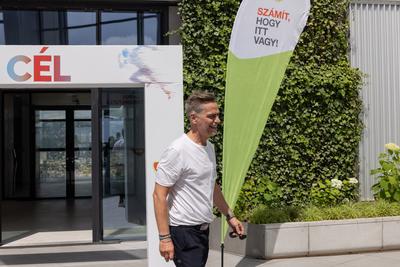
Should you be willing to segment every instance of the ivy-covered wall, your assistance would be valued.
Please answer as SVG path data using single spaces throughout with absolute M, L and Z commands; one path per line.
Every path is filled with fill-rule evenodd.
M 361 81 L 361 75 L 359 71 L 350 67 L 348 59 L 348 13 L 349 0 L 313 0 L 310 17 L 289 65 L 257 151 L 247 176 L 237 207 L 237 212 L 251 209 L 260 204 L 280 203 L 293 205 L 307 203 L 310 199 L 310 190 L 313 184 L 320 180 L 337 178 L 341 180 L 358 176 L 358 146 L 361 138 L 362 124 L 359 118 L 361 103 L 359 96 Z M 184 52 L 184 83 L 186 95 L 197 88 L 213 91 L 217 96 L 222 112 L 223 108 L 226 64 L 229 40 L 232 27 L 240 0 L 182 0 L 179 4 L 179 10 L 182 21 L 180 31 Z M 216 146 L 218 159 L 221 165 L 222 145 L 222 126 L 221 131 L 213 140 Z

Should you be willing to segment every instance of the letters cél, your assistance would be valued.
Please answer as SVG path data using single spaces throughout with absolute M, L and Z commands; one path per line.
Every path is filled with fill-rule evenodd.
M 43 47 L 40 51 L 39 55 L 33 56 L 33 81 L 36 82 L 52 82 L 50 81 L 59 82 L 71 82 L 71 76 L 61 74 L 61 59 L 59 55 L 43 55 L 49 47 Z M 7 66 L 7 70 L 10 77 L 17 82 L 21 82 L 29 80 L 32 76 L 32 73 L 26 72 L 22 75 L 17 74 L 15 71 L 15 67 L 16 63 L 21 62 L 28 64 L 32 61 L 32 59 L 23 55 L 19 55 L 14 57 L 8 62 Z M 53 62 L 53 73 L 50 73 L 51 62 Z M 43 64 L 47 62 L 49 64 Z

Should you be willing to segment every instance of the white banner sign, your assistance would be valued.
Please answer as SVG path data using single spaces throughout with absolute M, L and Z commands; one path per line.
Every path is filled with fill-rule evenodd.
M 230 43 L 230 49 L 236 57 L 243 59 L 248 58 L 255 58 L 293 50 L 298 42 L 299 35 L 302 31 L 306 23 L 310 6 L 309 0 L 297 0 L 295 1 L 281 0 L 270 1 L 262 0 L 243 1 L 236 17 Z
M 110 85 L 117 84 L 174 83 L 182 83 L 182 54 L 180 46 L 0 46 L 0 84 L 2 88 L 35 87 L 73 87 L 97 84 Z

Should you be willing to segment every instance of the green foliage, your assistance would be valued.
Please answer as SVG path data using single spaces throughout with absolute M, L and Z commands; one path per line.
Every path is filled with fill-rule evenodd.
M 261 177 L 259 180 L 256 176 L 255 178 L 249 180 L 249 182 L 244 184 L 242 189 L 246 192 L 251 192 L 251 194 L 243 194 L 241 198 L 239 199 L 236 207 L 235 212 L 239 217 L 239 219 L 244 219 L 248 217 L 249 210 L 243 210 L 242 207 L 246 206 L 246 203 L 250 203 L 257 206 L 262 205 L 266 205 L 272 207 L 281 207 L 284 203 L 277 201 L 283 197 L 283 193 L 281 187 L 276 183 L 271 181 L 264 177 Z
M 299 218 L 300 214 L 300 209 L 293 207 L 270 207 L 262 205 L 258 207 L 251 213 L 250 222 L 256 224 L 281 223 L 279 222 L 291 222 L 295 221 Z
M 375 202 L 363 202 L 343 204 L 338 206 L 322 207 L 310 206 L 302 208 L 298 207 L 287 207 L 273 208 L 265 206 L 260 206 L 252 212 L 249 218 L 249 222 L 259 224 L 293 222 L 315 221 L 348 219 L 382 217 L 391 216 L 400 216 L 400 203 L 392 203 L 382 200 Z
M 397 145 L 393 144 L 386 144 L 387 152 L 379 154 L 379 163 L 381 167 L 373 170 L 371 172 L 372 175 L 379 175 L 377 178 L 378 182 L 372 186 L 375 198 L 388 200 L 394 202 L 400 202 L 400 149 Z
M 345 204 L 337 206 L 320 208 L 316 207 L 309 207 L 305 209 L 301 213 L 301 217 L 298 218 L 297 221 L 309 221 L 332 220 L 364 218 L 382 217 L 391 216 L 400 216 L 400 203 L 390 203 L 386 201 L 378 201 L 376 202 L 362 202 Z
M 269 117 L 258 149 L 248 172 L 236 209 L 236 214 L 245 216 L 245 212 L 251 210 L 260 204 L 281 203 L 288 205 L 302 205 L 310 200 L 310 190 L 316 182 L 334 179 L 344 180 L 358 175 L 358 149 L 362 127 L 359 117 L 361 110 L 359 91 L 361 83 L 361 72 L 350 67 L 347 56 L 348 50 L 348 29 L 347 12 L 349 0 L 314 0 L 308 22 L 288 67 L 277 98 Z M 178 3 L 182 22 L 180 30 L 184 52 L 184 86 L 186 95 L 197 89 L 204 89 L 214 92 L 222 109 L 224 101 L 226 61 L 231 30 L 240 1 L 236 0 L 201 0 L 195 1 L 183 0 Z M 222 141 L 222 130 L 213 139 L 217 153 L 218 169 L 221 173 Z M 280 192 L 269 189 L 272 182 L 280 188 Z
M 321 207 L 324 206 L 334 206 L 346 203 L 353 202 L 358 200 L 358 180 L 354 178 L 350 178 L 342 181 L 337 179 L 327 180 L 320 180 L 313 184 L 311 190 L 311 204 Z

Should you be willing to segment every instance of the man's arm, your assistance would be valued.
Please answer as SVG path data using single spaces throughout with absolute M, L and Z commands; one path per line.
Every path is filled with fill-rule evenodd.
M 222 193 L 220 186 L 216 183 L 215 182 L 214 191 L 214 195 L 213 200 L 214 198 L 214 204 L 223 215 L 230 217 L 228 221 L 228 223 L 235 233 L 237 233 L 239 236 L 244 234 L 244 228 L 242 224 L 235 216 L 231 217 L 233 213 L 232 212 L 229 207 Z
M 159 235 L 165 237 L 170 234 L 169 227 L 169 219 L 167 197 L 169 192 L 169 188 L 160 185 L 156 183 L 155 188 L 153 194 L 153 199 L 154 203 L 155 213 Z M 166 261 L 173 260 L 174 256 L 174 247 L 171 238 L 167 238 L 160 241 L 159 249 L 161 256 L 165 258 Z

